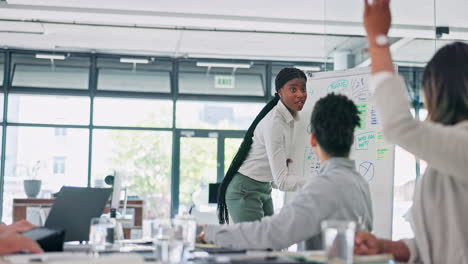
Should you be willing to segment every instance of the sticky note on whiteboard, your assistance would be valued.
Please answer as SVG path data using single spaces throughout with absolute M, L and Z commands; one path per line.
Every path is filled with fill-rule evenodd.
M 390 149 L 391 148 L 385 147 L 383 148 L 378 148 L 377 151 L 377 160 L 387 160 L 388 158 L 389 153 Z

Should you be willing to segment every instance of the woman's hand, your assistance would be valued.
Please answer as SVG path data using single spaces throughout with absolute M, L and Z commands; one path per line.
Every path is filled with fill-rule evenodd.
M 37 243 L 31 239 L 11 230 L 0 232 L 0 255 L 4 255 L 23 252 L 32 253 L 43 253 L 43 251 Z
M 382 35 L 386 36 L 387 35 L 391 25 L 391 16 L 389 4 L 389 0 L 373 0 L 373 4 L 369 4 L 369 0 L 364 0 L 364 24 L 367 34 L 369 45 L 369 52 L 371 60 L 371 69 L 373 74 L 380 72 L 394 72 L 394 68 L 390 52 L 389 45 L 377 43 L 377 37 Z
M 10 230 L 15 231 L 21 233 L 35 228 L 38 226 L 33 225 L 33 224 L 26 220 L 22 220 L 15 222 L 8 226 L 8 230 Z
M 202 227 L 202 228 L 201 232 L 197 234 L 196 242 L 197 241 L 199 243 L 206 243 L 205 236 L 205 232 L 207 225 L 203 225 L 198 227 Z
M 354 253 L 358 255 L 370 255 L 374 254 L 383 253 L 381 249 L 380 250 L 379 240 L 372 234 L 368 232 L 360 232 L 356 234 L 354 248 Z
M 372 4 L 369 3 L 369 0 L 364 0 L 364 6 L 365 4 L 364 13 L 364 24 L 367 34 L 370 45 L 375 44 L 376 36 L 383 35 L 387 36 L 391 25 L 391 14 L 389 4 L 390 0 L 373 0 Z
M 8 225 L 1 224 L 0 227 L 0 232 L 7 231 L 12 231 L 20 233 L 33 229 L 37 227 L 26 220 L 21 220 Z

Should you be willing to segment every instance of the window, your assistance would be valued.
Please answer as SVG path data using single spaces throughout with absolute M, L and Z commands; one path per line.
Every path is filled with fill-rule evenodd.
M 90 61 L 88 57 L 78 57 L 67 54 L 35 53 L 37 54 L 12 54 L 12 86 L 21 87 L 63 88 L 74 89 L 87 89 L 89 82 L 89 71 Z
M 54 132 L 55 134 L 55 136 L 66 136 L 67 134 L 67 128 L 55 128 Z
M 94 124 L 101 126 L 112 126 L 155 127 L 164 127 L 168 128 L 172 127 L 173 109 L 173 102 L 168 100 L 133 99 L 113 98 L 95 98 L 94 111 Z
M 264 106 L 264 103 L 235 103 L 213 102 L 191 101 L 177 101 L 177 109 L 176 124 L 178 128 L 218 129 L 247 130 L 251 123 Z
M 180 93 L 193 94 L 231 95 L 263 96 L 265 89 L 265 77 L 266 67 L 264 64 L 250 63 L 251 62 L 243 63 L 195 62 L 181 62 L 179 70 L 179 89 Z
M 232 162 L 235 155 L 236 155 L 241 143 L 242 143 L 243 139 L 244 138 L 226 138 L 224 143 L 225 145 L 225 151 L 224 158 L 225 156 L 224 163 L 224 174 L 226 174 L 227 170 L 228 170 L 230 165 Z
M 4 67 L 5 59 L 5 55 L 4 53 L 0 53 L 0 87 L 3 86 L 4 74 Z
M 170 217 L 171 189 L 171 180 L 172 132 L 154 131 L 117 130 L 103 129 L 95 129 L 93 135 L 92 181 L 91 185 L 97 187 L 105 187 L 104 180 L 105 176 L 111 174 L 115 171 L 121 171 L 125 175 L 123 181 L 123 188 L 128 188 L 128 195 L 136 196 L 141 199 L 145 200 L 145 217 L 153 218 L 156 217 Z
M 192 197 L 205 188 L 210 183 L 217 183 L 217 138 L 182 137 L 180 143 L 180 178 L 179 201 L 179 213 L 188 212 L 194 202 Z
M 89 113 L 90 97 L 64 96 L 42 95 L 28 95 L 10 94 L 8 108 L 8 122 L 23 123 L 62 124 L 83 125 L 89 125 Z
M 61 156 L 59 157 L 54 157 L 53 160 L 53 173 L 56 174 L 64 174 L 65 172 L 65 165 L 66 157 Z
M 30 179 L 34 179 L 41 180 L 41 189 L 38 198 L 51 198 L 53 194 L 59 191 L 62 186 L 79 186 L 83 187 L 87 185 L 89 131 L 86 129 L 79 129 L 71 128 L 67 129 L 68 133 L 66 137 L 55 137 L 54 132 L 55 128 L 37 127 L 29 127 L 9 126 L 7 132 L 5 170 L 3 214 L 3 221 L 9 223 L 12 219 L 12 198 L 26 198 L 23 185 L 23 180 Z M 35 165 L 36 169 L 32 170 Z
M 107 58 L 98 58 L 98 90 L 124 91 L 147 92 L 160 92 L 169 93 L 170 91 L 172 63 L 171 61 L 166 61 L 155 58 L 139 58 L 123 57 L 119 59 Z
M 4 111 L 3 112 L 4 105 L 4 93 L 0 93 L 0 122 L 3 122 L 4 115 L 3 117 Z

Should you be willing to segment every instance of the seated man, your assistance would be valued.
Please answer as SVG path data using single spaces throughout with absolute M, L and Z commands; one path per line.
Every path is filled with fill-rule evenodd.
M 354 162 L 348 158 L 354 137 L 354 128 L 360 124 L 359 113 L 354 103 L 344 96 L 331 94 L 317 101 L 312 114 L 310 123 L 311 131 L 310 139 L 313 150 L 320 159 L 321 167 L 317 177 L 313 177 L 298 193 L 293 200 L 282 208 L 279 214 L 264 218 L 260 221 L 239 223 L 233 225 L 207 226 L 200 236 L 202 240 L 224 247 L 255 249 L 282 249 L 301 241 L 308 240 L 311 249 L 323 249 L 321 235 L 321 221 L 330 219 L 355 221 L 358 225 L 370 231 L 372 227 L 372 207 L 369 186 L 365 179 L 356 171 Z
M 0 256 L 10 254 L 23 252 L 32 253 L 41 253 L 43 252 L 39 245 L 33 240 L 18 233 L 27 231 L 35 227 L 35 226 L 25 220 L 21 220 L 10 225 L 0 224 Z

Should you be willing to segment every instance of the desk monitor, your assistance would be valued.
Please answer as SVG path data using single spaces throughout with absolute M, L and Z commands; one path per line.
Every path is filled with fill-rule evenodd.
M 111 192 L 111 188 L 96 188 L 68 187 L 64 186 L 61 189 L 52 207 L 48 217 L 45 223 L 45 227 L 56 229 L 62 229 L 66 231 L 65 236 L 65 241 L 85 241 L 89 240 L 90 221 L 94 217 L 100 217 L 102 214 L 109 199 Z
M 208 203 L 213 204 L 213 203 L 217 203 L 218 199 L 218 192 L 220 187 L 220 183 L 210 183 L 209 186 L 208 199 Z

